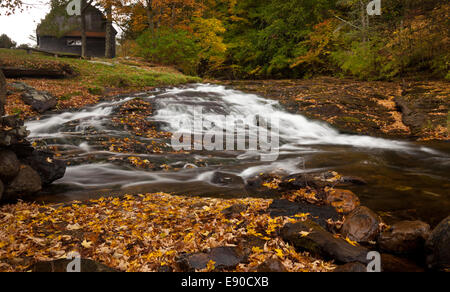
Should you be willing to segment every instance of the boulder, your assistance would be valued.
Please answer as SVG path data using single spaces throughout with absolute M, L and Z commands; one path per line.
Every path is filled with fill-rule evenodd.
M 20 168 L 20 163 L 15 153 L 9 150 L 0 150 L 0 179 L 2 179 L 6 182 L 16 177 L 19 172 Z
M 57 160 L 53 158 L 53 153 L 44 151 L 37 151 L 32 152 L 32 155 L 23 159 L 23 161 L 32 167 L 39 175 L 41 179 L 43 186 L 48 185 L 57 180 L 64 177 L 66 169 L 66 165 L 63 161 Z
M 414 263 L 406 259 L 399 258 L 388 254 L 381 254 L 381 272 L 389 273 L 410 272 L 424 272 L 424 269 L 421 268 Z M 367 266 L 360 263 L 350 263 L 337 267 L 333 272 L 342 273 L 368 272 Z
M 25 138 L 27 137 L 29 133 L 24 126 L 24 122 L 18 119 L 14 116 L 4 116 L 0 118 L 0 146 L 7 147 L 14 147 L 19 144 L 25 142 Z M 11 149 L 15 151 L 15 149 Z
M 376 241 L 380 231 L 381 218 L 375 213 L 366 207 L 361 206 L 356 209 L 346 217 L 341 232 L 344 236 L 349 238 L 350 240 L 362 243 L 366 243 Z
M 339 273 L 360 273 L 367 272 L 367 266 L 361 263 L 356 263 L 358 262 L 354 263 L 350 263 L 340 266 L 339 266 L 332 272 Z
M 381 254 L 381 266 L 382 272 L 389 273 L 403 273 L 407 272 L 410 273 L 414 273 L 425 272 L 425 270 L 413 262 L 407 259 L 401 258 L 388 254 Z
M 366 248 L 355 246 L 340 238 L 337 238 L 332 234 L 326 231 L 322 227 L 311 221 L 307 221 L 305 222 L 289 223 L 284 226 L 281 231 L 281 236 L 283 240 L 292 244 L 297 250 L 310 252 L 313 255 L 321 257 L 327 260 L 335 260 L 339 263 L 350 263 L 357 262 L 365 264 L 368 264 L 367 256 L 369 252 Z
M 279 273 L 288 272 L 288 271 L 281 261 L 278 259 L 267 259 L 267 260 L 258 266 L 254 269 L 254 272 L 263 273 Z
M 260 176 L 256 176 L 254 177 L 248 178 L 245 183 L 245 187 L 247 191 L 252 192 L 256 192 L 261 191 L 263 182 L 263 180 Z
M 60 260 L 41 262 L 37 263 L 30 267 L 30 271 L 38 273 L 63 273 L 67 272 L 68 265 L 74 260 L 60 259 Z M 86 273 L 100 273 L 119 272 L 116 270 L 99 263 L 89 259 L 81 259 L 81 272 Z
M 382 233 L 378 241 L 379 246 L 381 250 L 391 253 L 402 254 L 422 253 L 424 248 L 424 244 L 429 237 L 431 230 L 429 225 L 420 221 L 403 221 L 395 224 L 388 230 Z
M 237 248 L 231 247 L 220 247 L 211 249 L 209 252 L 202 253 L 198 253 L 181 255 L 177 260 L 177 264 L 180 270 L 186 272 L 192 272 L 205 269 L 211 261 L 215 262 L 215 269 L 219 271 L 224 270 L 229 270 L 234 269 L 237 265 L 245 260 L 245 258 L 242 254 Z
M 444 271 L 450 271 L 450 215 L 440 223 L 433 231 L 430 235 L 425 245 L 427 257 L 427 262 L 428 268 L 435 270 Z
M 341 216 L 337 213 L 336 209 L 330 206 L 318 206 L 314 205 L 304 202 L 292 202 L 288 200 L 282 199 L 273 200 L 273 203 L 269 207 L 267 211 L 271 217 L 279 217 L 283 216 L 290 217 L 300 214 L 310 214 L 309 218 L 314 222 L 318 224 L 322 227 L 326 229 L 328 228 L 328 220 L 337 221 L 341 220 Z
M 212 183 L 224 186 L 233 185 L 244 185 L 244 180 L 239 176 L 232 174 L 221 172 L 215 172 L 212 178 Z
M 345 214 L 349 214 L 358 207 L 360 206 L 360 201 L 358 197 L 352 192 L 348 190 L 336 189 L 332 189 L 327 192 L 325 201 L 328 204 L 336 208 L 338 212 Z
M 21 165 L 20 170 L 18 174 L 10 183 L 7 187 L 5 194 L 7 195 L 7 199 L 13 199 L 17 195 L 24 196 L 33 194 L 38 192 L 42 189 L 42 185 L 40 177 L 37 172 L 27 165 Z
M 42 91 L 38 91 L 33 89 L 34 90 L 29 90 L 23 93 L 22 94 L 22 99 L 24 102 L 32 107 L 32 109 L 40 113 L 42 113 L 50 109 L 51 109 L 55 108 L 57 104 L 57 100 L 54 96 L 47 92 Z

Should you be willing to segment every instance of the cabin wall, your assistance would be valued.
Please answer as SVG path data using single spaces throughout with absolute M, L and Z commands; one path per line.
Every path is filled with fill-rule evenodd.
M 64 37 L 60 38 L 45 36 L 39 36 L 39 48 L 43 50 L 54 52 L 71 53 L 81 55 L 81 46 L 72 46 L 68 45 L 68 41 L 75 41 L 81 43 L 81 37 Z M 86 55 L 89 57 L 105 57 L 105 38 L 93 38 L 87 37 L 87 48 Z M 113 57 L 115 57 L 115 41 L 113 37 L 113 50 L 114 54 Z

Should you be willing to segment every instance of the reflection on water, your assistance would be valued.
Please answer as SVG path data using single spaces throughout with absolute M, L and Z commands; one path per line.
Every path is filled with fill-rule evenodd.
M 130 97 L 100 104 L 77 112 L 58 114 L 27 123 L 33 138 L 43 141 L 77 157 L 80 161 L 68 169 L 66 176 L 36 199 L 48 202 L 60 202 L 93 198 L 107 194 L 139 193 L 164 191 L 179 194 L 230 197 L 252 196 L 245 191 L 243 183 L 221 186 L 212 184 L 211 180 L 215 171 L 232 173 L 245 179 L 262 172 L 281 171 L 290 174 L 306 171 L 310 172 L 335 170 L 345 175 L 360 176 L 370 184 L 351 188 L 361 197 L 363 204 L 382 213 L 386 219 L 420 219 L 434 224 L 450 214 L 450 195 L 448 191 L 450 184 L 450 148 L 448 143 L 422 144 L 360 136 L 344 135 L 323 123 L 311 121 L 300 115 L 290 114 L 283 110 L 277 102 L 219 86 L 197 85 L 189 87 L 171 89 L 139 96 L 144 99 L 152 102 L 157 109 L 155 116 L 149 118 L 165 126 L 167 130 L 174 131 L 180 130 L 178 120 L 192 118 L 194 106 L 202 106 L 204 110 L 203 118 L 221 127 L 217 115 L 226 115 L 234 120 L 242 120 L 252 124 L 252 117 L 256 114 L 268 118 L 277 118 L 279 122 L 280 156 L 276 162 L 263 162 L 252 154 L 240 151 L 198 151 L 190 155 L 178 154 L 145 155 L 141 153 L 134 153 L 149 160 L 180 166 L 178 171 L 171 172 L 138 170 L 111 163 L 112 158 L 125 155 L 102 150 L 99 143 L 109 137 L 127 137 L 130 133 L 113 127 L 110 121 L 117 108 L 135 97 Z M 201 159 L 204 163 L 203 167 L 191 168 L 192 162 Z

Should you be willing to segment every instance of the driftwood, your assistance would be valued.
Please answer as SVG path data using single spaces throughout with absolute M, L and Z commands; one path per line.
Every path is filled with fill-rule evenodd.
M 4 106 L 6 103 L 6 80 L 1 69 L 0 70 L 0 117 L 4 115 L 5 113 Z

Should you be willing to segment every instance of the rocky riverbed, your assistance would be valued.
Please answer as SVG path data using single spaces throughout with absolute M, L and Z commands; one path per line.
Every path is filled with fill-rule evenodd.
M 341 131 L 348 133 L 400 139 L 404 138 L 424 141 L 435 140 L 448 141 L 450 130 L 449 124 L 450 90 L 449 83 L 444 81 L 416 81 L 412 80 L 399 82 L 364 82 L 351 79 L 342 79 L 327 77 L 308 80 L 272 80 L 250 81 L 225 81 L 221 83 L 249 93 L 256 93 L 268 98 L 279 100 L 289 111 L 302 114 L 312 119 L 325 121 Z
M 446 148 L 434 149 L 430 145 L 343 134 L 327 126 L 284 111 L 277 103 L 260 97 L 212 85 L 196 85 L 113 97 L 81 110 L 47 113 L 26 123 L 33 146 L 39 151 L 51 150 L 55 155 L 45 157 L 46 162 L 62 161 L 68 168 L 65 176 L 36 195 L 27 198 L 31 201 L 66 204 L 43 209 L 39 205 L 28 203 L 6 206 L 1 209 L 0 224 L 6 228 L 0 235 L 2 248 L 1 265 L 4 270 L 43 270 L 63 266 L 57 262 L 47 265 L 38 262 L 55 260 L 75 249 L 87 259 L 94 259 L 103 265 L 88 265 L 94 269 L 104 269 L 104 265 L 121 271 L 149 270 L 154 271 L 228 270 L 247 271 L 333 271 L 364 270 L 367 260 L 367 252 L 376 250 L 382 254 L 383 271 L 448 270 L 448 218 L 437 224 L 450 213 L 448 194 L 442 192 L 449 183 L 448 172 L 449 157 Z M 176 119 L 180 117 L 191 118 L 193 105 L 204 107 L 206 120 L 217 121 L 218 115 L 226 114 L 238 119 L 245 119 L 256 113 L 265 117 L 278 116 L 283 123 L 278 134 L 281 142 L 278 160 L 269 163 L 260 160 L 258 154 L 242 151 L 174 151 L 170 145 L 172 132 L 178 131 Z M 192 230 L 183 225 L 173 225 L 174 215 L 180 223 L 186 214 L 201 214 L 200 219 L 225 223 L 216 228 L 199 225 Z M 176 237 L 158 237 L 143 233 L 151 223 L 157 235 L 170 233 L 170 228 L 177 228 Z M 165 212 L 166 226 L 142 214 Z M 136 229 L 122 228 L 118 222 L 136 223 L 137 217 L 143 225 Z M 164 251 L 149 238 L 156 238 L 174 245 Z M 5 240 L 16 234 L 25 234 L 28 229 L 33 236 L 11 242 Z M 120 247 L 112 235 L 118 232 L 123 236 Z M 173 193 L 184 197 L 153 193 L 161 191 Z M 26 249 L 36 251 L 25 256 Z M 202 199 L 197 196 L 212 197 L 217 199 Z M 186 242 L 188 248 L 177 248 Z

